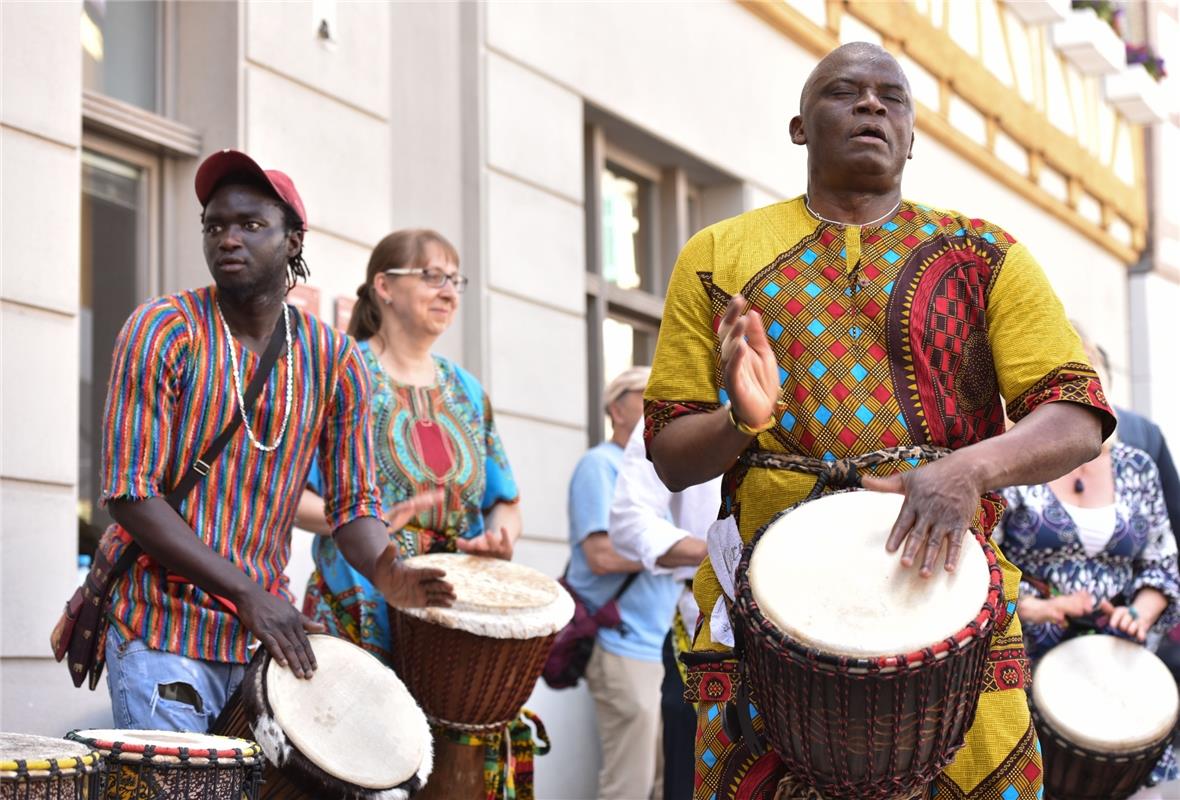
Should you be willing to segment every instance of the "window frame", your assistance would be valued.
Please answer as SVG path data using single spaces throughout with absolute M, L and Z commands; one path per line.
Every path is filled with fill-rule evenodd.
M 139 303 L 161 292 L 161 260 L 163 183 L 165 167 L 165 156 L 134 147 L 116 139 L 84 129 L 79 165 L 81 171 L 86 151 L 142 170 L 137 207 L 136 227 L 139 233 L 136 248 L 135 280 L 134 295 Z M 83 497 L 81 481 L 75 487 L 79 517 L 84 506 L 90 510 L 90 523 L 94 525 L 98 496 Z M 92 458 L 102 458 L 101 419 L 100 427 L 91 432 L 91 448 Z M 91 368 L 91 381 L 103 380 L 107 373 Z M 79 349 L 77 358 L 81 358 L 81 328 L 79 327 L 77 345 Z M 90 280 L 94 281 L 96 277 L 92 261 Z M 80 290 L 83 277 L 79 274 Z M 92 363 L 102 363 L 100 358 Z
M 585 127 L 586 289 L 588 423 L 588 441 L 591 446 L 603 441 L 608 433 L 600 404 L 607 378 L 603 373 L 605 361 L 603 326 L 606 319 L 615 319 L 637 328 L 635 356 L 638 363 L 651 363 L 663 310 L 667 286 L 678 251 L 696 229 L 689 217 L 689 194 L 695 193 L 699 218 L 701 191 L 689 179 L 681 165 L 659 166 L 610 141 L 602 123 L 588 122 Z M 629 179 L 641 181 L 641 214 L 645 216 L 649 230 L 644 236 L 641 269 L 641 288 L 626 289 L 607 281 L 603 275 L 601 174 L 608 168 Z

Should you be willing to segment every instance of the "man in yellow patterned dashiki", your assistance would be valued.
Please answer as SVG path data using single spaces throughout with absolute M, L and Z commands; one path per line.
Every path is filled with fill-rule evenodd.
M 803 86 L 800 114 L 790 124 L 791 141 L 808 149 L 808 194 L 718 223 L 694 235 L 680 254 L 670 284 L 645 407 L 649 454 L 665 484 L 674 492 L 724 473 L 722 511 L 745 543 L 776 513 L 804 499 L 834 461 L 892 449 L 895 460 L 873 467 L 860 463 L 864 487 L 906 495 L 886 548 L 901 551 L 902 564 L 930 575 L 937 566 L 953 570 L 968 526 L 990 533 L 1004 508 L 994 489 L 1052 479 L 1094 456 L 1115 425 L 1101 386 L 1047 279 L 1026 248 L 1003 230 L 985 221 L 903 200 L 900 185 L 904 164 L 912 155 L 914 111 L 907 80 L 897 62 L 878 46 L 856 43 L 836 49 L 818 65 Z M 1006 601 L 991 640 L 982 697 L 964 745 L 929 790 L 938 799 L 1033 800 L 1041 795 L 1040 751 L 1026 705 L 1027 666 L 1014 607 L 1020 574 L 1002 559 Z M 789 776 L 773 750 L 753 756 L 746 737 L 724 727 L 725 702 L 736 699 L 738 684 L 726 598 L 711 560 L 704 561 L 693 586 L 701 611 L 686 697 L 698 703 L 696 799 L 743 800 L 817 796 Z M 779 455 L 780 469 L 749 464 L 757 452 Z M 921 446 L 930 459 L 905 460 L 895 448 Z M 1006 435 L 1001 396 L 1015 425 Z M 747 711 L 760 733 L 763 718 L 753 707 Z M 936 564 L 945 539 L 947 557 Z

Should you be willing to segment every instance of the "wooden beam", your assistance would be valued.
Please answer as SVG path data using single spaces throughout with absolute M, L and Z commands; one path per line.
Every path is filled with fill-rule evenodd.
M 1139 187 L 1125 185 L 1110 169 L 1072 137 L 1057 129 L 1043 113 L 1023 100 L 1015 90 L 1003 84 L 980 62 L 934 26 L 910 4 L 869 0 L 845 0 L 848 11 L 874 29 L 888 31 L 901 40 L 903 51 L 934 76 L 948 79 L 954 92 L 983 114 L 995 114 L 999 127 L 1015 141 L 1031 151 L 1040 150 L 1046 164 L 1065 175 L 1077 177 L 1088 192 L 1109 199 L 1122 209 L 1134 228 L 1146 224 L 1146 199 Z
M 887 31 L 890 38 L 900 40 L 904 53 L 987 117 L 994 117 L 996 126 L 1028 151 L 1029 175 L 1023 175 L 998 160 L 992 153 L 953 127 L 943 114 L 917 103 L 916 127 L 1009 189 L 1062 220 L 1128 265 L 1139 260 L 1136 249 L 1123 243 L 1036 184 L 1042 162 L 1077 182 L 1105 206 L 1116 208 L 1132 230 L 1134 241 L 1140 242 L 1146 223 L 1146 199 L 1141 186 L 1129 186 L 1073 139 L 1056 128 L 1042 113 L 1025 102 L 1016 90 L 1001 84 L 987 69 L 908 4 L 875 2 L 871 0 L 843 0 L 844 8 L 875 29 Z M 736 0 L 742 6 L 816 57 L 823 57 L 840 43 L 836 32 L 821 28 L 781 0 Z

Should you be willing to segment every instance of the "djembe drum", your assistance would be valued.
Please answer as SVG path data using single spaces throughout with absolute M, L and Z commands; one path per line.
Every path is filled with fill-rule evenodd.
M 75 742 L 33 735 L 0 733 L 0 800 L 97 800 L 100 796 L 104 764 L 101 756 L 94 748 Z
M 984 663 L 1001 596 L 1002 578 L 995 554 L 981 535 L 967 536 L 956 571 L 949 573 L 940 568 L 928 579 L 901 565 L 899 553 L 887 553 L 884 545 L 904 499 L 900 495 L 847 491 L 827 495 L 780 513 L 745 547 L 737 573 L 734 619 L 737 647 L 754 704 L 762 716 L 767 737 L 791 774 L 826 798 L 881 800 L 919 796 L 959 749 L 972 722 L 983 681 Z
M 1157 656 L 1139 644 L 1109 635 L 1086 635 L 1064 642 L 1048 652 L 1034 669 L 1031 702 L 1035 726 L 1041 743 L 1044 768 L 1045 797 L 1060 800 L 1120 800 L 1133 794 L 1148 778 L 1172 737 L 1180 710 L 1180 697 L 1169 669 Z
M 143 730 L 89 729 L 70 732 L 67 737 L 102 754 L 107 766 L 101 797 L 107 800 L 257 800 L 261 765 L 259 748 L 251 741 L 207 734 Z
M 528 567 L 493 558 L 444 553 L 415 556 L 406 561 L 408 566 L 441 568 L 455 589 L 456 601 L 450 608 L 391 609 L 395 667 L 433 724 L 449 730 L 475 734 L 503 731 L 519 714 L 536 683 L 557 633 L 573 617 L 574 601 L 556 580 Z M 481 796 L 483 784 L 483 749 L 458 745 L 436 735 L 437 764 L 434 778 L 427 788 L 427 796 L 459 800 Z
M 325 635 L 309 635 L 318 667 L 310 679 L 299 679 L 262 649 L 254 657 L 242 682 L 213 726 L 220 733 L 255 738 L 266 760 L 261 797 L 284 800 L 405 800 L 415 794 L 430 773 L 432 762 L 429 726 L 421 711 L 395 673 L 370 654 L 347 641 Z

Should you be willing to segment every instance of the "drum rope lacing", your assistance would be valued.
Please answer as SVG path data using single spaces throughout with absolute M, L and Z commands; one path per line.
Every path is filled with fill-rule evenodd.
M 475 724 L 455 722 L 446 720 L 426 713 L 427 720 L 432 724 L 445 728 L 467 733 L 492 733 L 502 731 L 517 718 L 514 718 L 501 722 L 486 724 Z
M 747 466 L 759 468 L 791 470 L 817 476 L 817 481 L 807 499 L 814 499 L 828 489 L 861 488 L 860 470 L 892 462 L 920 460 L 934 461 L 951 453 L 951 449 L 927 445 L 912 445 L 882 449 L 856 456 L 832 460 L 821 459 L 797 454 L 780 453 L 750 448 L 740 456 L 739 461 Z
M 830 460 L 795 454 L 771 452 L 752 448 L 742 454 L 738 461 L 749 467 L 769 469 L 783 469 L 817 476 L 816 482 L 803 502 L 816 499 L 829 490 L 862 488 L 861 471 L 879 465 L 904 461 L 914 462 L 919 460 L 934 461 L 951 453 L 951 449 L 927 445 L 912 445 L 882 449 L 852 457 Z M 742 712 L 752 705 L 749 682 L 743 679 L 736 686 L 736 704 L 729 702 L 722 718 L 731 736 L 738 734 L 744 739 L 752 754 L 759 755 L 765 751 L 766 743 L 755 730 L 748 714 Z M 894 708 L 892 735 L 896 739 L 900 708 Z M 892 773 L 896 767 L 897 751 L 891 747 L 889 769 Z M 734 651 L 739 653 L 744 649 L 736 629 L 737 644 Z M 934 654 L 932 648 L 926 648 L 927 659 L 933 660 Z M 798 696 L 795 702 L 801 702 L 809 709 L 811 704 Z M 839 752 L 835 742 L 828 742 L 832 752 Z M 843 706 L 847 706 L 848 697 L 836 699 Z M 950 640 L 951 650 L 957 650 L 958 641 Z M 899 780 L 894 778 L 895 788 L 900 791 L 902 787 Z M 925 708 L 925 692 L 923 688 L 919 693 Z M 917 678 L 923 685 L 926 679 L 924 673 Z M 841 737 L 847 741 L 847 731 L 841 730 Z M 802 713 L 804 720 L 810 716 L 808 709 Z

